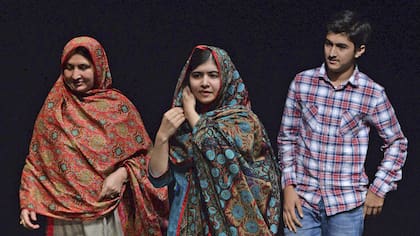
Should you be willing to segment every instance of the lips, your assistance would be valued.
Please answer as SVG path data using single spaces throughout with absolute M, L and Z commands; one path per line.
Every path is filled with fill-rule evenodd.
M 199 91 L 199 93 L 205 95 L 209 95 L 213 93 L 210 91 Z
M 72 84 L 76 86 L 81 86 L 85 83 L 81 80 L 77 81 L 73 81 Z
M 340 62 L 338 60 L 334 60 L 328 59 L 328 63 L 330 64 L 334 64 L 332 65 L 337 64 Z

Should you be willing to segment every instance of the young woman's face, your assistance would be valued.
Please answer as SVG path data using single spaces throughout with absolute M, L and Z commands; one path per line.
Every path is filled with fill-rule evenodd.
M 204 63 L 200 65 L 193 70 L 192 70 L 190 74 L 189 79 L 190 88 L 195 98 L 201 103 L 206 105 L 214 102 L 217 97 L 219 91 L 221 87 L 221 80 L 219 72 L 217 67 L 212 57 L 208 57 L 210 58 Z
M 95 81 L 94 76 L 94 68 L 92 64 L 88 59 L 83 56 L 79 54 L 75 54 L 69 58 L 66 64 L 64 64 L 64 68 L 63 73 L 65 82 L 71 91 L 78 93 L 85 93 L 94 88 Z

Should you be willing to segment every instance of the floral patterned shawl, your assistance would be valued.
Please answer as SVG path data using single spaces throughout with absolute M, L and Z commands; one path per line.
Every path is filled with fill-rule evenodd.
M 35 122 L 30 148 L 22 174 L 20 193 L 20 202 L 21 208 L 27 208 L 49 217 L 67 220 L 88 220 L 97 218 L 111 212 L 117 207 L 125 235 L 160 235 L 160 214 L 166 217 L 168 209 L 166 188 L 158 189 L 153 188 L 147 177 L 146 167 L 149 160 L 148 152 L 152 144 L 138 112 L 133 104 L 119 91 L 111 88 L 112 80 L 105 51 L 95 39 L 88 37 L 73 38 L 65 47 L 61 59 L 61 65 L 67 61 L 69 54 L 77 47 L 82 46 L 89 50 L 95 70 L 95 88 L 87 92 L 85 96 L 79 97 L 72 93 L 63 82 L 63 75 L 60 76 L 48 95 Z M 121 166 L 125 167 L 128 173 L 128 183 L 124 185 L 123 193 L 119 198 L 100 200 L 99 196 L 104 179 L 111 173 Z
M 250 110 L 250 103 L 245 85 L 227 53 L 223 50 L 215 47 L 200 45 L 195 48 L 210 50 L 220 72 L 222 83 L 222 87 L 214 104 L 215 109 L 201 113 L 198 123 L 191 129 L 186 121 L 178 130 L 171 142 L 170 155 L 171 166 L 179 171 L 184 172 L 188 182 L 188 190 L 183 205 L 178 224 L 177 235 L 273 235 L 279 232 L 281 213 L 279 173 L 269 139 L 262 125 L 255 114 Z M 182 106 L 182 89 L 185 83 L 189 59 L 183 69 L 179 78 L 174 97 L 173 106 Z

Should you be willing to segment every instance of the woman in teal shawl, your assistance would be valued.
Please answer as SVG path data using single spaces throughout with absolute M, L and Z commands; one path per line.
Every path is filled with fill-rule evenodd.
M 225 50 L 210 46 L 198 45 L 193 51 L 182 71 L 177 84 L 171 109 L 164 114 L 161 125 L 157 133 L 149 167 L 149 177 L 156 188 L 173 184 L 171 210 L 169 220 L 168 235 L 273 235 L 278 234 L 280 223 L 280 176 L 270 142 L 263 126 L 257 117 L 251 110 L 246 88 L 239 74 Z

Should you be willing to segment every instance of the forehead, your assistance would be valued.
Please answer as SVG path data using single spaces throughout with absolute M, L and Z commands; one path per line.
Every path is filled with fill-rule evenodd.
M 209 57 L 205 62 L 196 67 L 193 71 L 193 72 L 202 71 L 218 71 L 217 66 L 212 57 Z
M 71 56 L 70 57 L 67 61 L 68 64 L 90 64 L 90 61 L 85 57 L 79 54 L 75 54 Z
M 345 33 L 338 33 L 328 32 L 326 36 L 326 40 L 327 40 L 336 44 L 345 44 L 349 45 L 353 44 L 350 40 L 349 36 Z

